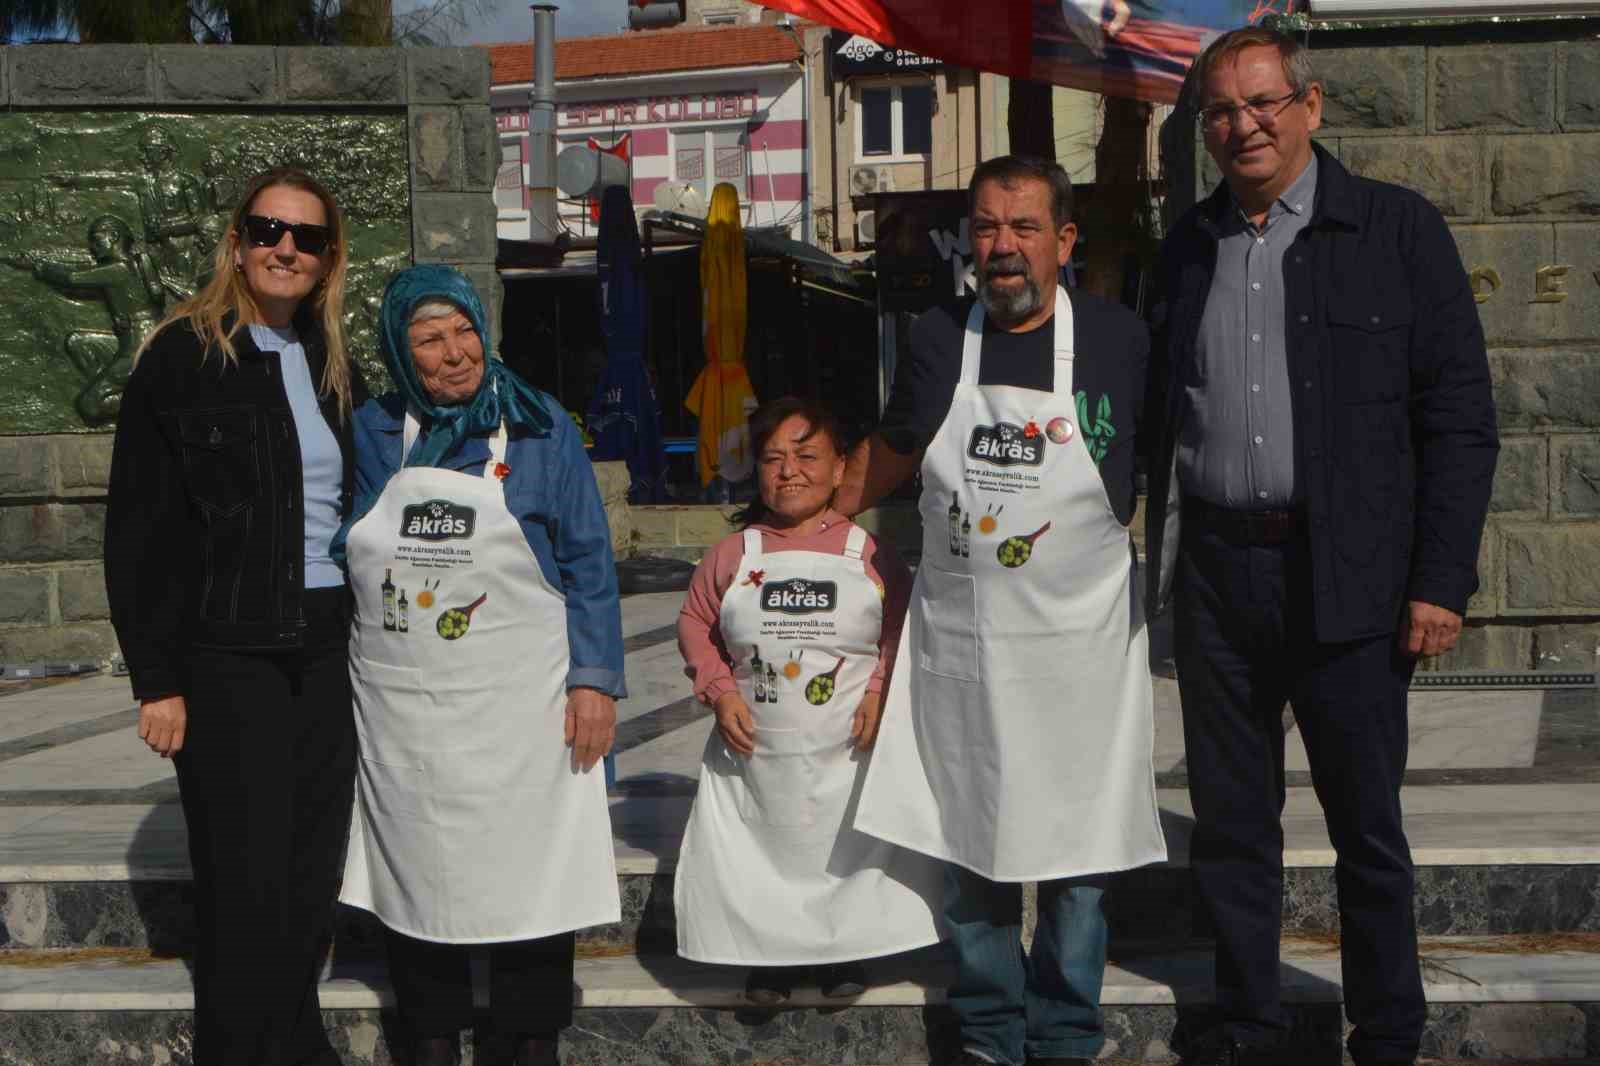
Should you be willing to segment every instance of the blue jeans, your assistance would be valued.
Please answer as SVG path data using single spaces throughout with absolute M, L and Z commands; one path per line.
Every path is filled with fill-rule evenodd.
M 1108 935 L 1102 902 L 1108 878 L 1103 875 L 1039 883 L 1038 919 L 1031 953 L 1025 953 L 1021 941 L 1021 884 L 992 882 L 952 863 L 946 867 L 944 911 L 958 968 L 947 999 L 958 1021 L 962 1048 L 1002 1066 L 1021 1066 L 1030 1058 L 1095 1058 L 1105 1043 L 1100 1001 Z

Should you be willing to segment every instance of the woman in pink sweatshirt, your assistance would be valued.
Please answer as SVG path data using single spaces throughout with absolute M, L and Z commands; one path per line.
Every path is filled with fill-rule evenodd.
M 818 406 L 786 398 L 763 407 L 749 420 L 761 495 L 739 516 L 744 529 L 713 546 L 696 571 L 678 620 L 679 644 L 698 698 L 715 709 L 716 727 L 708 739 L 697 793 L 680 854 L 675 885 L 679 954 L 692 960 L 752 967 L 746 996 L 761 1004 L 782 1002 L 806 967 L 816 966 L 823 996 L 858 996 L 867 984 L 859 961 L 937 943 L 941 868 L 929 859 L 859 833 L 851 827 L 910 590 L 910 574 L 894 552 L 830 507 L 847 454 L 836 421 Z

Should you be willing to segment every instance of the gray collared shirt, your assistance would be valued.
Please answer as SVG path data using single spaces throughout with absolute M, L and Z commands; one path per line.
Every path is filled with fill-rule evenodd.
M 1214 274 L 1200 326 L 1194 366 L 1182 369 L 1182 426 L 1175 458 L 1181 491 L 1216 505 L 1241 510 L 1281 509 L 1297 505 L 1301 495 L 1295 472 L 1295 438 L 1286 345 L 1283 263 L 1285 253 L 1310 220 L 1314 204 L 1318 164 L 1314 156 L 1306 168 L 1270 208 L 1265 226 L 1258 230 L 1235 204 L 1223 222 Z

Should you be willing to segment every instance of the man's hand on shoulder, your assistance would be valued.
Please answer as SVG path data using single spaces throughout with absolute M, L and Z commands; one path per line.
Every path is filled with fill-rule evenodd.
M 887 443 L 880 431 L 861 441 L 849 456 L 843 481 L 835 492 L 833 505 L 840 513 L 852 518 L 876 505 L 915 473 L 920 465 L 921 453 L 901 454 Z
M 1463 623 L 1462 616 L 1445 608 L 1421 601 L 1413 600 L 1408 602 L 1408 611 L 1399 636 L 1402 648 L 1412 657 L 1430 658 L 1450 650 L 1457 642 Z

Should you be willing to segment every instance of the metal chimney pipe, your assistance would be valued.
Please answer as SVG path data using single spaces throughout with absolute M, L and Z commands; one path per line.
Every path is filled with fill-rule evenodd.
M 555 15 L 558 8 L 552 4 L 532 4 L 531 8 L 534 24 L 533 88 L 530 94 L 529 115 L 529 175 L 530 241 L 552 244 L 561 232 L 558 216 L 556 155 L 557 150 L 555 100 Z

